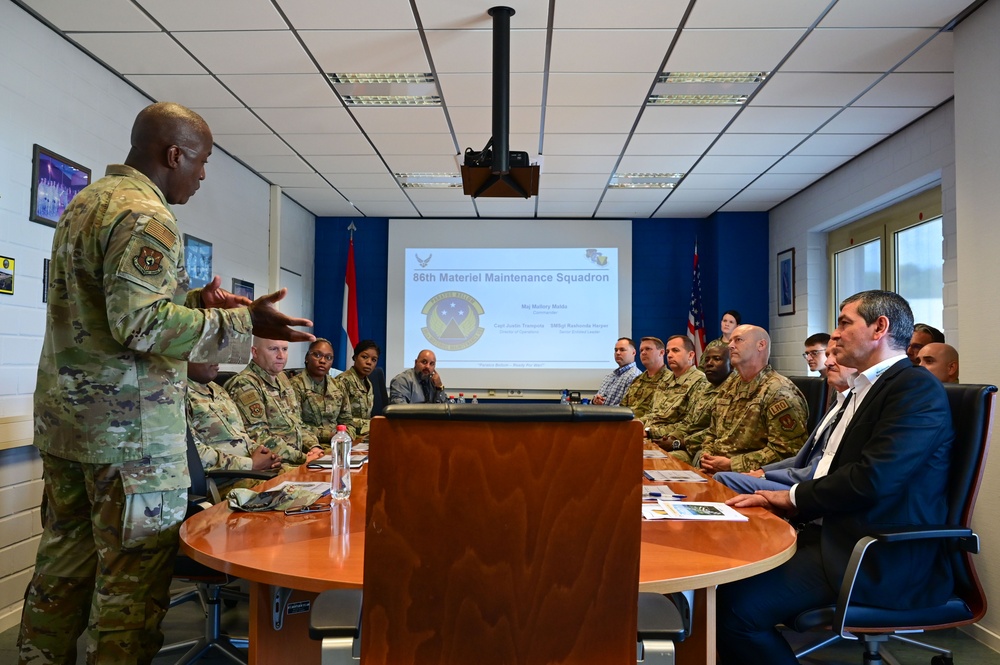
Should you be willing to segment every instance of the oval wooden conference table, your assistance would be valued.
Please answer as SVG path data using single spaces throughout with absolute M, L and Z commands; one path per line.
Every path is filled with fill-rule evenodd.
M 267 665 L 295 658 L 298 664 L 319 663 L 319 643 L 308 638 L 308 611 L 315 594 L 326 589 L 362 586 L 368 466 L 352 474 L 353 491 L 349 502 L 335 502 L 331 512 L 286 517 L 283 513 L 243 513 L 231 511 L 224 502 L 188 519 L 181 528 L 181 551 L 197 561 L 250 582 L 250 665 Z M 715 586 L 763 572 L 788 560 L 795 551 L 795 533 L 789 524 L 760 508 L 741 511 L 750 518 L 748 522 L 679 521 L 643 521 L 640 566 L 640 590 L 666 593 L 695 589 L 695 613 L 691 637 L 677 645 L 677 663 L 715 663 Z M 687 495 L 688 501 L 722 501 L 734 493 L 717 482 L 700 483 L 669 483 L 672 490 Z M 285 480 L 327 480 L 330 471 L 310 471 L 304 467 L 269 481 L 269 486 Z M 691 468 L 671 457 L 645 460 L 646 469 L 687 469 Z

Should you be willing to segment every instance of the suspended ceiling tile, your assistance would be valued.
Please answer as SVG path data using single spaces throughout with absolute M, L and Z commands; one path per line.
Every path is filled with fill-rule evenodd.
M 823 176 L 815 174 L 773 173 L 762 174 L 752 185 L 755 190 L 773 189 L 778 190 L 784 190 L 793 189 L 798 191 L 808 186 Z
M 774 205 L 796 194 L 799 190 L 791 188 L 781 189 L 767 189 L 757 188 L 755 183 L 738 194 L 731 200 L 736 203 L 741 201 L 770 202 Z
M 812 32 L 801 46 L 795 51 L 781 68 L 781 72 L 883 72 L 896 65 L 924 42 L 935 34 L 934 30 L 913 28 L 884 28 L 846 29 L 818 29 Z
M 615 189 L 609 188 L 604 194 L 603 203 L 633 203 L 640 202 L 657 205 L 665 199 L 670 192 L 670 189 L 661 189 L 653 188 L 645 189 L 641 188 L 631 189 Z
M 261 173 L 261 176 L 273 183 L 285 188 L 317 188 L 329 190 L 330 184 L 316 173 Z
M 608 180 L 598 186 L 587 189 L 574 189 L 554 187 L 549 186 L 548 181 L 543 174 L 540 182 L 539 193 L 539 198 L 547 201 L 574 202 L 591 205 L 595 205 L 604 191 L 604 186 Z
M 464 201 L 469 202 L 472 200 L 459 188 L 411 188 L 406 190 L 409 197 L 416 203 L 451 203 Z
M 365 213 L 354 207 L 332 189 L 328 193 L 322 194 L 322 190 L 312 189 L 287 189 L 283 192 L 317 217 L 356 217 Z
M 645 73 L 552 73 L 549 77 L 547 103 L 548 107 L 561 106 L 581 106 L 588 105 L 611 106 L 633 105 L 638 106 L 644 104 L 656 77 Z
M 489 73 L 493 72 L 492 37 L 492 30 L 427 30 L 426 35 L 436 70 L 440 73 Z M 544 30 L 512 30 L 510 36 L 510 73 L 539 73 L 544 71 L 545 45 L 546 34 Z
M 454 142 L 449 133 L 369 133 L 369 137 L 376 145 L 380 154 L 385 155 L 449 155 L 453 157 L 456 153 Z
M 718 206 L 727 201 L 739 192 L 740 188 L 707 188 L 703 189 L 691 188 L 685 187 L 683 184 L 672 192 L 669 198 L 670 202 L 707 203 Z
M 175 32 L 175 36 L 199 61 L 216 74 L 289 74 L 314 73 L 316 68 L 292 33 L 286 30 L 271 31 Z
M 756 134 L 736 133 L 728 132 L 719 138 L 709 153 L 711 156 L 742 155 L 752 156 L 757 155 L 784 155 L 809 136 L 806 134 L 797 133 L 793 134 L 784 133 Z
M 591 188 L 601 190 L 607 183 L 609 178 L 607 174 L 542 174 L 540 181 L 540 188 L 543 187 L 547 190 L 552 189 L 589 189 Z
M 573 217 L 590 218 L 595 212 L 596 204 L 591 204 L 557 201 L 549 201 L 541 198 L 538 202 L 538 213 L 539 217 Z
M 353 107 L 352 112 L 364 131 L 368 133 L 390 133 L 402 127 L 406 127 L 410 132 L 439 134 L 449 132 L 442 107 Z
M 418 212 L 410 202 L 403 203 L 381 202 L 364 202 L 358 204 L 358 208 L 368 217 L 418 217 Z
M 650 217 L 656 209 L 659 202 L 643 202 L 639 201 L 631 202 L 609 202 L 606 200 L 598 207 L 597 216 L 602 217 L 617 217 L 636 218 L 640 219 Z
M 715 212 L 717 207 L 711 204 L 703 204 L 684 202 L 681 201 L 673 202 L 668 198 L 652 216 L 654 218 L 675 218 L 679 219 L 688 218 L 701 219 L 709 216 Z
M 368 203 L 377 201 L 391 203 L 408 203 L 408 198 L 394 180 L 388 179 L 393 184 L 382 187 L 369 187 L 367 182 L 358 178 L 352 183 L 350 175 L 339 174 L 334 182 L 339 191 L 353 203 L 359 206 L 359 202 Z
M 930 108 L 916 108 L 912 107 L 892 108 L 884 108 L 870 107 L 858 108 L 852 107 L 845 110 L 819 131 L 823 133 L 893 133 L 933 109 Z
M 793 155 L 784 158 L 770 169 L 769 173 L 778 174 L 782 173 L 803 174 L 811 173 L 821 175 L 831 172 L 851 158 L 850 156 L 840 155 L 824 155 L 820 156 L 810 155 Z
M 820 25 L 824 27 L 910 26 L 915 27 L 942 27 L 969 5 L 971 0 L 879 0 L 875 3 L 868 0 L 839 0 L 828 14 Z
M 718 133 L 677 133 L 643 134 L 637 133 L 630 140 L 626 154 L 630 156 L 635 155 L 655 155 L 666 154 L 689 155 L 699 155 L 705 152 L 717 137 Z
M 206 121 L 213 132 L 223 132 L 227 134 L 269 134 L 273 132 L 264 123 L 245 108 L 202 108 L 196 107 L 192 109 L 200 114 Z
M 617 173 L 684 173 L 693 167 L 699 156 L 687 155 L 666 155 L 626 155 L 621 161 L 617 169 Z
M 686 176 L 676 191 L 695 189 L 721 189 L 730 188 L 738 190 L 743 188 L 757 177 L 757 174 L 712 174 L 696 172 Z
M 365 0 L 365 2 L 316 2 L 316 0 L 279 0 L 278 4 L 293 26 L 300 30 L 414 30 L 416 26 L 408 0 Z
M 209 3 L 202 0 L 135 0 L 140 5 L 168 30 L 174 31 L 195 30 L 275 30 L 286 29 L 287 25 L 275 9 L 271 0 L 213 0 Z
M 485 106 L 492 107 L 492 73 L 449 73 L 439 75 L 444 103 L 449 106 Z M 510 106 L 537 106 L 541 104 L 543 77 L 542 73 L 512 73 L 509 78 L 510 84 L 509 92 Z
M 829 4 L 829 0 L 769 0 L 765 2 L 748 3 L 744 0 L 699 0 L 694 6 L 686 26 L 688 28 L 806 28 L 812 24 Z
M 812 133 L 842 109 L 835 107 L 772 107 L 751 105 L 744 109 L 728 129 L 726 133 L 777 133 L 781 132 L 802 133 Z
M 808 107 L 839 106 L 847 105 L 878 79 L 878 74 L 862 73 L 858 74 L 838 73 L 779 73 L 772 76 L 759 91 L 753 103 L 760 105 Z
M 424 27 L 428 30 L 487 30 L 492 29 L 494 19 L 487 13 L 492 3 L 479 3 L 462 0 L 417 0 L 416 4 Z M 503 4 L 515 10 L 515 14 L 509 18 L 512 31 L 527 29 L 546 29 L 548 17 L 548 3 L 535 0 L 511 0 Z
M 686 30 L 682 32 L 676 47 L 666 64 L 664 71 L 686 72 L 691 71 L 713 71 L 717 72 L 736 71 L 758 71 L 769 72 L 774 70 L 803 33 L 803 29 L 766 30 L 762 29 L 744 30 Z
M 221 81 L 249 106 L 262 108 L 315 107 L 328 107 L 341 104 L 333 91 L 322 75 L 316 74 L 273 74 L 245 75 L 233 74 L 220 76 Z
M 143 13 L 129 0 L 91 0 L 87 2 L 68 2 L 64 0 L 25 0 L 24 4 L 33 9 L 62 31 L 101 32 L 115 31 L 120 32 L 159 32 L 160 28 Z
M 328 30 L 300 30 L 298 34 L 325 73 L 338 73 L 361 72 L 365 73 L 388 72 L 429 72 L 430 70 L 419 35 L 416 31 L 398 31 L 384 30 L 362 31 Z
M 933 40 L 904 62 L 895 70 L 898 72 L 954 72 L 954 32 L 938 33 Z
M 439 156 L 429 155 L 384 155 L 385 159 L 394 173 L 455 173 L 455 164 L 454 157 L 450 155 Z
M 307 156 L 332 155 L 374 155 L 375 151 L 365 136 L 358 132 L 351 134 L 346 133 L 324 134 L 295 134 L 289 133 L 283 134 L 283 138 L 300 154 Z
M 600 128 L 604 131 L 612 133 L 627 133 L 635 122 L 638 107 L 627 107 L 623 106 L 613 107 L 595 107 L 577 106 L 575 107 L 553 107 L 546 110 L 546 134 L 569 133 L 582 134 L 593 128 Z
M 293 133 L 314 134 L 337 133 L 355 133 L 359 131 L 358 127 L 345 108 L 334 97 L 332 106 L 307 108 L 261 108 L 256 110 L 262 119 L 278 133 Z
M 954 96 L 954 76 L 948 73 L 893 73 L 888 75 L 859 100 L 853 106 L 936 106 Z
M 460 165 L 464 160 L 464 153 L 467 148 L 471 148 L 475 151 L 482 150 L 491 137 L 490 125 L 480 126 L 474 131 L 466 133 L 456 132 L 460 152 L 456 159 L 456 164 Z M 538 144 L 538 133 L 513 133 L 509 135 L 509 146 L 511 150 L 529 152 L 529 158 L 534 158 L 537 152 Z
M 417 203 L 416 206 L 422 216 L 429 217 L 471 217 L 475 216 L 475 208 L 470 197 L 467 200 L 451 202 L 425 202 Z
M 762 200 L 756 201 L 752 199 L 740 199 L 740 200 L 728 203 L 719 208 L 719 212 L 764 212 L 768 211 L 783 201 L 781 200 Z
M 797 155 L 847 155 L 852 157 L 861 153 L 886 138 L 890 134 L 817 134 L 808 139 L 790 154 Z
M 602 173 L 609 176 L 618 159 L 617 155 L 586 155 L 565 156 L 547 155 L 544 160 L 544 173 Z
M 641 119 L 636 129 L 636 133 L 668 133 L 682 131 L 686 132 L 701 133 L 721 132 L 741 108 L 737 106 L 654 106 L 645 108 Z
M 481 217 L 534 217 L 535 199 L 509 198 L 480 198 L 475 199 L 475 203 Z
M 481 141 L 476 141 L 472 144 L 475 149 L 485 145 L 492 134 L 492 111 L 490 107 L 477 106 L 473 107 L 457 107 L 449 106 L 448 111 L 454 130 L 458 134 L 477 134 L 482 136 Z M 510 134 L 530 134 L 538 137 L 540 122 L 540 110 L 535 107 L 516 107 L 509 108 Z M 537 148 L 537 137 L 534 141 L 533 149 Z M 459 143 L 464 148 L 466 144 Z
M 241 158 L 253 155 L 277 155 L 294 156 L 294 152 L 284 141 L 274 134 L 250 134 L 234 135 L 218 133 L 214 133 L 215 142 L 229 152 L 239 155 Z
M 722 174 L 733 173 L 759 173 L 766 170 L 780 158 L 773 155 L 739 155 L 713 156 L 709 155 L 702 158 L 697 167 L 698 173 L 718 173 Z
M 323 174 L 356 173 L 370 173 L 383 174 L 387 173 L 387 168 L 381 159 L 377 156 L 358 156 L 352 155 L 344 156 L 322 155 L 320 156 L 309 156 L 308 161 L 318 171 Z
M 651 3 L 646 0 L 616 0 L 612 8 L 603 3 L 576 2 L 572 3 L 555 3 L 554 28 L 559 29 L 596 29 L 603 30 L 620 28 L 625 29 L 676 29 L 684 15 L 685 3 L 675 2 L 655 2 Z
M 554 30 L 552 38 L 550 72 L 638 72 L 652 75 L 659 71 L 664 57 L 676 30 L 602 30 L 598 33 L 590 30 Z M 595 41 L 599 38 L 601 48 L 596 48 Z
M 197 107 L 213 108 L 224 107 L 241 107 L 245 106 L 211 76 L 205 75 L 131 75 L 124 77 L 158 101 L 173 101 L 192 108 Z
M 613 134 L 609 133 L 593 134 L 586 133 L 576 134 L 566 134 L 546 133 L 544 144 L 544 153 L 547 157 L 551 155 L 619 155 L 628 137 L 626 133 Z
M 73 35 L 73 39 L 120 74 L 207 74 L 208 72 L 165 33 L 82 33 Z M 142 53 L 144 57 L 136 57 L 136 53 Z
M 240 158 L 259 173 L 267 172 L 274 173 L 310 173 L 314 171 L 307 163 L 297 156 L 246 155 Z

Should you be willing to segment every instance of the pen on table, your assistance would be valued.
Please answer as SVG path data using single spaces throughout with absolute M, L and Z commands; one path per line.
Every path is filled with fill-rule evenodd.
M 677 494 L 673 494 L 663 493 L 654 491 L 650 491 L 646 493 L 652 497 L 670 498 L 679 499 L 687 498 L 687 495 Z

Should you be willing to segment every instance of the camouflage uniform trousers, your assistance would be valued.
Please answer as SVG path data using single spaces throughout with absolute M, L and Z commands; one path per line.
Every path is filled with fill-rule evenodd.
M 26 590 L 18 643 L 20 664 L 76 664 L 76 648 L 79 635 L 87 631 L 87 665 L 117 665 L 150 663 L 164 640 L 159 627 L 169 604 L 169 587 L 178 544 L 179 528 L 187 509 L 187 489 L 126 495 L 118 466 L 79 463 L 42 453 L 44 492 L 42 507 L 43 532 L 39 546 L 35 573 Z

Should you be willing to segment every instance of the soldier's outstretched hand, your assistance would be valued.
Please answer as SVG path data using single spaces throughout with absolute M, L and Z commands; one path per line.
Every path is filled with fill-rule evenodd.
M 274 305 L 286 296 L 287 292 L 285 287 L 276 292 L 262 296 L 251 303 L 250 308 L 253 326 L 253 334 L 259 337 L 276 340 L 285 340 L 293 342 L 314 341 L 316 337 L 309 333 L 293 329 L 292 326 L 307 327 L 313 327 L 313 322 L 307 319 L 291 317 L 282 313 Z

